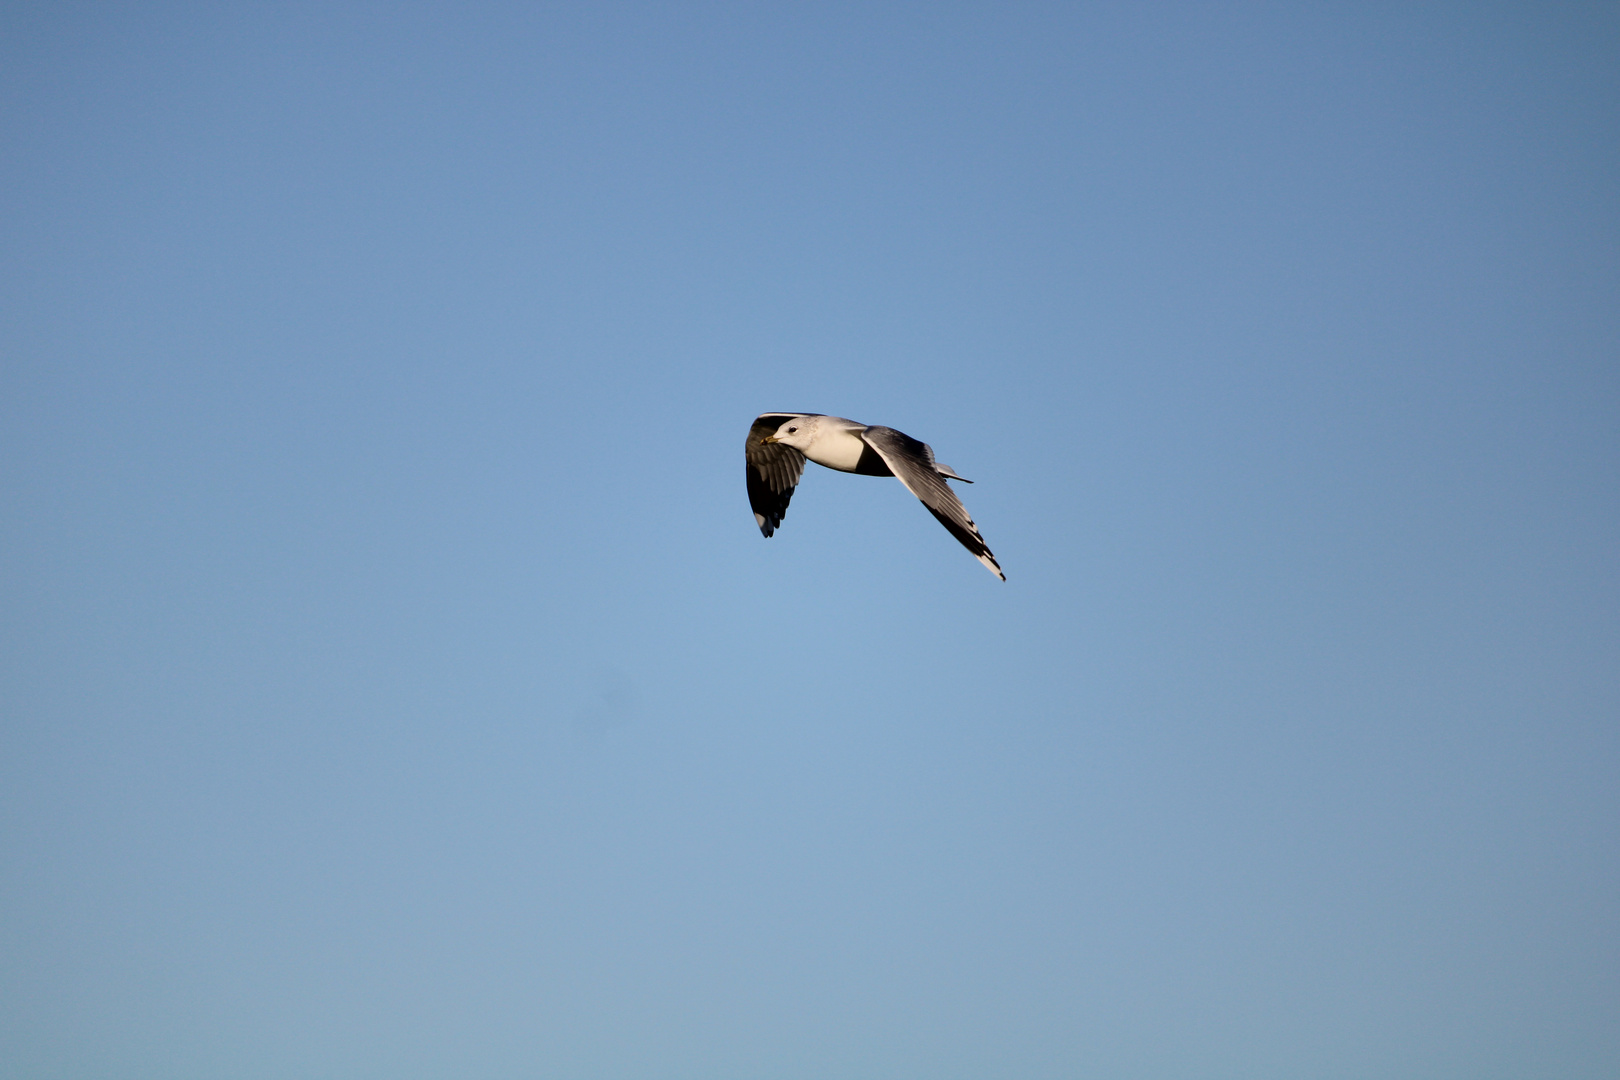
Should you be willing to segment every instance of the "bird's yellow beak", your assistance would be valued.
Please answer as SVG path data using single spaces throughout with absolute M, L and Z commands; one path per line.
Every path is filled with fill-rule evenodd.
M 771 435 L 765 437 L 761 440 L 762 444 L 767 444 L 780 442 L 775 435 Z

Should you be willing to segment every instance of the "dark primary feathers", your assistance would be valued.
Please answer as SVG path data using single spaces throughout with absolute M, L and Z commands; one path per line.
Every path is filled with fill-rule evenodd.
M 878 453 L 896 476 L 965 548 L 1004 581 L 1006 577 L 969 514 L 940 471 L 929 446 L 895 429 L 872 425 L 861 434 L 862 439 Z
M 782 521 L 805 464 L 805 457 L 799 450 L 780 444 L 764 444 L 761 440 L 775 433 L 782 424 L 791 419 L 811 414 L 783 413 L 767 413 L 758 417 L 751 426 L 745 442 L 747 493 L 757 523 L 764 537 L 770 537 Z

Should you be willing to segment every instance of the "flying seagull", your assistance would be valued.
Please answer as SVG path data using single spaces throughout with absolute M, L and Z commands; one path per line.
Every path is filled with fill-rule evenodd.
M 780 525 L 807 459 L 834 470 L 874 476 L 895 476 L 971 554 L 1004 581 L 1005 576 L 966 509 L 945 481 L 949 479 L 972 483 L 935 460 L 931 447 L 893 428 L 860 424 L 850 420 L 821 414 L 764 413 L 753 422 L 745 443 L 747 490 L 756 521 L 764 537 L 770 537 Z

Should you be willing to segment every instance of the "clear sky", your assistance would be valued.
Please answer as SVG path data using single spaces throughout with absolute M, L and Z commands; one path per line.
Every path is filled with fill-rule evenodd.
M 0 1078 L 588 1078 L 1595 1080 L 1620 1075 L 1620 8 L 1592 5 L 5 4 L 0 36 Z M 995 581 L 896 482 L 809 469 L 779 534 L 762 539 L 744 497 L 742 439 L 764 410 L 820 411 L 905 430 L 977 484 L 960 491 L 1009 576 Z

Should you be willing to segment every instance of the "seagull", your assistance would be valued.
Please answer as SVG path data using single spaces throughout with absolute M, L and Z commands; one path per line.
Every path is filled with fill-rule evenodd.
M 835 470 L 866 475 L 896 477 L 972 555 L 1004 582 L 1005 576 L 969 514 L 946 481 L 971 482 L 935 460 L 931 447 L 893 428 L 868 425 L 819 413 L 762 413 L 751 425 L 745 444 L 747 490 L 757 525 L 768 539 L 780 525 L 807 460 Z

